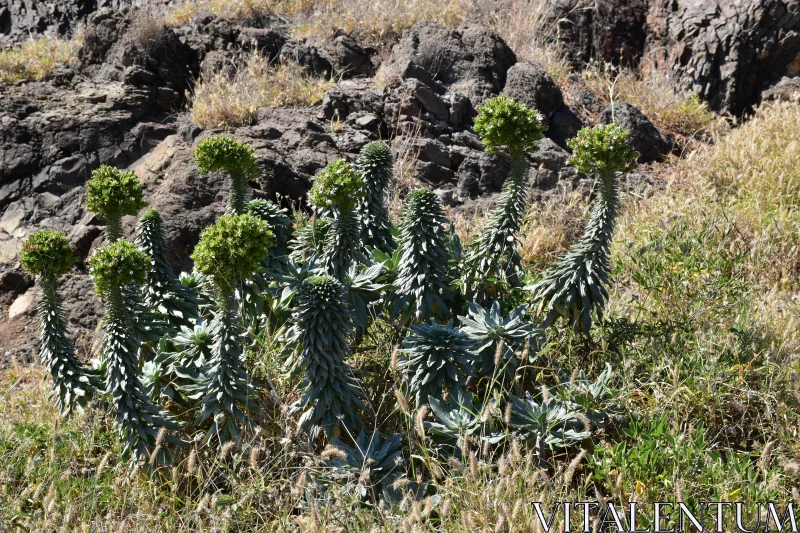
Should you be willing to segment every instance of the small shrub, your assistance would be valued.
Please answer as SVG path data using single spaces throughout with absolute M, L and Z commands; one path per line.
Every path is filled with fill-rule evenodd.
M 544 129 L 542 115 L 502 95 L 486 102 L 475 120 L 475 130 L 481 137 L 487 152 L 506 151 L 511 157 L 511 169 L 497 205 L 490 214 L 489 220 L 479 237 L 473 241 L 466 253 L 462 268 L 462 281 L 466 295 L 479 302 L 491 301 L 501 296 L 502 288 L 518 286 L 521 267 L 521 258 L 516 246 L 517 236 L 528 206 L 528 166 L 525 153 L 537 149 L 536 142 L 542 138 Z
M 194 291 L 181 284 L 168 261 L 164 234 L 163 221 L 157 210 L 151 208 L 141 217 L 137 226 L 137 235 L 136 242 L 139 246 L 151 259 L 151 268 L 147 274 L 143 287 L 144 295 L 144 304 L 153 311 L 161 315 L 176 328 L 183 326 L 192 326 L 199 316 L 198 311 L 199 302 Z
M 201 401 L 202 411 L 197 418 L 197 423 L 201 424 L 210 419 L 212 423 L 206 434 L 206 442 L 215 437 L 221 446 L 232 440 L 239 442 L 241 437 L 236 421 L 249 428 L 253 424 L 247 412 L 258 412 L 259 408 L 253 401 L 256 395 L 255 391 L 243 365 L 242 347 L 244 342 L 240 329 L 240 318 L 234 291 L 242 278 L 251 276 L 268 252 L 273 242 L 273 235 L 265 221 L 248 214 L 222 216 L 215 224 L 205 229 L 192 256 L 197 270 L 211 279 L 217 291 L 217 308 L 211 328 L 214 338 L 204 391 Z
M 329 165 L 316 175 L 310 194 L 311 201 L 317 209 L 335 208 L 335 216 L 326 237 L 320 263 L 321 271 L 343 283 L 354 261 L 367 262 L 362 252 L 361 227 L 356 210 L 357 203 L 365 196 L 364 176 L 341 158 Z
M 630 171 L 637 154 L 627 142 L 628 133 L 615 124 L 582 129 L 576 138 L 569 141 L 574 153 L 570 161 L 580 172 L 597 175 L 600 185 L 600 193 L 595 201 L 583 237 L 558 262 L 546 271 L 542 280 L 530 287 L 533 301 L 539 304 L 539 313 L 546 313 L 541 327 L 546 327 L 559 317 L 563 317 L 575 330 L 589 336 L 593 314 L 602 319 L 604 305 L 608 298 L 607 287 L 610 267 L 608 255 L 616 221 L 619 201 L 618 174 Z
M 23 80 L 40 80 L 50 77 L 59 66 L 73 64 L 77 59 L 77 52 L 81 44 L 79 40 L 67 40 L 42 37 L 35 39 L 27 40 L 17 48 L 6 50 L 0 50 L 0 82 L 13 83 Z
M 450 313 L 448 304 L 452 299 L 450 285 L 452 279 L 448 272 L 448 263 L 452 256 L 447 242 L 448 234 L 445 228 L 447 220 L 438 198 L 433 191 L 426 189 L 416 189 L 406 197 L 401 218 L 399 244 L 399 268 L 395 282 L 397 297 L 393 310 L 393 314 L 420 322 L 435 317 L 444 320 Z
M 76 408 L 82 408 L 100 385 L 99 376 L 85 367 L 76 356 L 73 342 L 69 339 L 65 314 L 58 291 L 58 278 L 71 271 L 74 264 L 77 260 L 66 237 L 55 231 L 39 230 L 28 238 L 22 245 L 20 252 L 20 260 L 24 268 L 28 273 L 37 277 L 38 286 L 37 311 L 41 332 L 41 343 L 39 358 L 50 374 L 53 381 L 51 396 L 55 399 L 59 412 L 63 415 L 68 415 Z
M 388 188 L 392 180 L 394 163 L 391 149 L 385 143 L 376 141 L 366 144 L 356 160 L 355 167 L 363 175 L 367 190 L 365 197 L 359 201 L 358 210 L 362 226 L 362 240 L 364 244 L 389 254 L 395 247 L 387 206 L 387 200 Z
M 245 64 L 240 65 L 232 80 L 222 73 L 216 74 L 209 79 L 203 79 L 195 86 L 190 109 L 191 118 L 199 126 L 209 129 L 219 128 L 228 129 L 254 124 L 259 109 L 264 107 L 307 106 L 318 104 L 333 85 L 331 81 L 310 76 L 299 66 L 293 63 L 288 63 L 277 66 L 271 65 L 268 59 L 255 52 L 248 59 Z
M 467 334 L 452 327 L 452 324 L 442 325 L 432 322 L 419 325 L 412 325 L 408 335 L 403 343 L 404 358 L 400 360 L 399 366 L 407 373 L 408 392 L 415 395 L 417 407 L 428 403 L 429 397 L 440 399 L 446 394 L 453 396 L 464 395 L 466 388 L 466 378 L 475 376 L 474 368 L 475 358 L 475 345 Z
M 318 276 L 303 281 L 299 291 L 299 304 L 293 316 L 294 328 L 299 332 L 301 360 L 305 367 L 302 385 L 303 395 L 292 407 L 290 414 L 302 413 L 298 423 L 300 429 L 307 433 L 312 443 L 319 437 L 321 429 L 330 438 L 357 431 L 364 425 L 357 409 L 366 410 L 366 399 L 360 385 L 346 361 L 350 354 L 349 344 L 352 328 L 352 316 L 347 306 L 347 299 L 344 286 L 332 277 Z
M 333 454 L 329 462 L 336 469 L 343 470 L 346 477 L 356 481 L 365 490 L 367 498 L 373 503 L 378 503 L 385 492 L 391 489 L 396 481 L 403 476 L 402 467 L 404 460 L 402 450 L 402 434 L 393 435 L 382 441 L 380 431 L 376 430 L 369 436 L 362 430 L 355 439 L 354 446 L 349 445 L 341 440 L 334 438 L 331 443 L 342 453 L 344 458 Z
M 165 453 L 156 442 L 161 428 L 172 430 L 180 428 L 180 424 L 168 413 L 150 401 L 139 378 L 141 338 L 133 324 L 133 314 L 128 307 L 122 292 L 126 287 L 143 282 L 150 265 L 149 256 L 127 241 L 120 239 L 111 244 L 96 250 L 89 259 L 90 272 L 94 280 L 95 290 L 105 301 L 106 309 L 103 325 L 102 357 L 106 373 L 106 389 L 111 394 L 115 413 L 115 421 L 124 440 L 124 453 L 134 463 L 151 455 L 161 462 L 165 460 Z M 176 443 L 181 441 L 173 436 L 167 436 L 166 441 Z

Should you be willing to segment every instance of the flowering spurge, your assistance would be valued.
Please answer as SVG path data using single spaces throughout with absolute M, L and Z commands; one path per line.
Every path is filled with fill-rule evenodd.
M 413 325 L 403 343 L 403 355 L 398 364 L 407 376 L 408 393 L 416 395 L 416 403 L 418 407 L 429 402 L 429 397 L 441 399 L 445 391 L 450 395 L 464 395 L 467 378 L 474 377 L 475 345 L 466 333 L 452 327 L 451 323 L 444 325 L 432 322 L 419 325 Z
M 479 374 L 498 379 L 504 377 L 512 380 L 519 363 L 515 354 L 527 349 L 527 353 L 535 353 L 545 333 L 526 317 L 527 306 L 520 306 L 511 311 L 507 316 L 503 316 L 499 301 L 495 301 L 489 309 L 484 308 L 477 304 L 470 302 L 468 315 L 457 317 L 462 325 L 461 330 L 468 334 L 475 343 L 480 362 L 478 370 Z
M 361 199 L 358 204 L 358 212 L 362 225 L 362 240 L 365 245 L 389 254 L 395 247 L 386 202 L 386 197 L 393 173 L 393 158 L 390 147 L 381 141 L 373 141 L 364 146 L 356 159 L 355 168 L 363 174 L 366 185 L 366 196 Z
M 210 360 L 205 371 L 207 378 L 201 403 L 202 409 L 197 418 L 198 426 L 211 418 L 212 423 L 206 435 L 206 442 L 215 437 L 220 445 L 232 440 L 240 441 L 240 433 L 237 422 L 246 427 L 253 425 L 248 412 L 258 412 L 258 406 L 254 403 L 255 391 L 243 365 L 243 337 L 240 330 L 241 321 L 235 296 L 235 290 L 243 278 L 251 276 L 265 257 L 273 243 L 273 234 L 267 222 L 248 214 L 238 215 L 224 215 L 213 225 L 205 229 L 192 255 L 197 271 L 209 277 L 214 286 L 217 308 L 211 327 L 214 339 Z
M 517 236 L 528 205 L 528 167 L 526 154 L 537 149 L 536 142 L 542 138 L 544 130 L 543 118 L 539 113 L 513 101 L 503 94 L 487 101 L 480 109 L 475 121 L 474 131 L 480 135 L 487 152 L 505 151 L 511 158 L 511 167 L 509 175 L 505 182 L 497 205 L 491 212 L 487 223 L 479 237 L 475 239 L 466 252 L 462 269 L 465 294 L 471 299 L 480 302 L 490 301 L 499 297 L 502 288 L 518 286 L 521 260 L 517 247 Z
M 237 141 L 233 138 L 228 136 L 208 137 L 200 142 L 195 149 L 194 158 L 199 171 L 204 174 L 212 172 L 227 172 L 231 180 L 231 188 L 228 200 L 227 213 L 236 215 L 245 213 L 249 191 L 249 180 L 257 178 L 259 174 L 257 159 L 251 146 Z
M 37 303 L 37 313 L 41 330 L 41 345 L 39 355 L 40 361 L 49 372 L 53 380 L 51 396 L 55 401 L 61 415 L 69 415 L 75 407 L 82 408 L 90 396 L 100 385 L 100 377 L 88 369 L 77 359 L 73 342 L 69 339 L 64 312 L 58 290 L 58 278 L 71 271 L 73 265 L 77 259 L 73 253 L 66 238 L 60 233 L 55 231 L 39 230 L 24 242 L 20 251 L 20 261 L 27 272 L 36 277 L 38 286 Z
M 270 201 L 261 199 L 257 199 L 251 201 L 247 206 L 247 213 L 248 213 L 267 222 L 274 234 L 275 240 L 275 244 L 270 250 L 270 257 L 277 257 L 287 255 L 288 251 L 288 243 L 291 237 L 292 231 L 292 222 L 286 209 Z
M 141 338 L 133 327 L 132 315 L 123 296 L 123 288 L 142 283 L 151 263 L 148 256 L 130 242 L 121 239 L 95 251 L 89 259 L 89 265 L 96 292 L 105 302 L 105 315 L 103 324 L 102 355 L 105 364 L 107 393 L 111 394 L 116 423 L 125 443 L 123 449 L 132 462 L 149 457 L 154 451 L 159 462 L 165 458 L 164 451 L 156 441 L 162 428 L 172 430 L 179 429 L 180 425 L 170 414 L 151 402 L 139 378 Z M 166 436 L 166 442 L 181 442 L 176 437 Z
M 102 216 L 107 223 L 106 232 L 106 241 L 111 244 L 122 237 L 122 217 L 128 215 L 135 215 L 148 204 L 143 199 L 142 190 L 137 175 L 132 171 L 124 172 L 109 166 L 103 165 L 92 172 L 91 179 L 86 183 L 87 193 L 87 209 Z
M 309 435 L 309 441 L 316 441 L 322 429 L 329 438 L 349 433 L 354 434 L 363 427 L 363 421 L 357 410 L 365 410 L 366 399 L 359 383 L 346 361 L 350 354 L 349 344 L 352 328 L 352 316 L 347 304 L 347 298 L 344 286 L 334 278 L 327 276 L 314 276 L 302 282 L 298 295 L 299 302 L 293 316 L 294 327 L 299 331 L 300 355 L 304 369 L 304 376 L 301 386 L 304 392 L 289 412 L 293 415 L 301 413 L 298 426 Z
M 104 165 L 92 172 L 92 177 L 87 183 L 87 209 L 101 215 L 106 221 L 106 243 L 113 243 L 122 238 L 122 216 L 135 215 L 148 204 L 143 200 L 142 190 L 137 176 L 133 171 L 123 172 L 116 168 Z M 152 352 L 162 335 L 171 331 L 169 324 L 163 320 L 146 305 L 138 287 L 124 287 L 122 294 L 126 308 L 131 313 L 132 325 L 144 342 L 140 346 L 143 352 Z M 101 367 L 104 363 L 101 356 Z
M 561 316 L 577 331 L 589 336 L 593 314 L 601 320 L 605 303 L 608 297 L 607 285 L 609 276 L 609 251 L 617 216 L 619 200 L 618 174 L 631 171 L 637 154 L 627 142 L 628 132 L 614 124 L 582 129 L 575 138 L 568 142 L 574 153 L 569 162 L 584 174 L 596 174 L 599 185 L 599 193 L 592 206 L 590 216 L 583 236 L 572 248 L 544 273 L 544 278 L 530 288 L 533 301 L 538 304 L 538 312 L 545 315 L 541 326 L 545 328 Z
M 144 382 L 151 390 L 151 397 L 163 396 L 183 405 L 189 405 L 189 400 L 201 397 L 207 378 L 204 373 L 212 356 L 214 341 L 213 331 L 209 322 L 201 322 L 191 328 L 184 326 L 176 334 L 163 337 L 153 361 L 149 363 L 152 373 L 145 376 Z
M 140 219 L 137 226 L 136 243 L 151 259 L 151 267 L 147 274 L 143 287 L 144 305 L 163 316 L 170 324 L 176 328 L 193 326 L 198 317 L 198 300 L 195 292 L 181 283 L 167 260 L 167 251 L 164 234 L 163 221 L 159 213 L 151 207 Z
M 326 236 L 322 255 L 320 259 L 320 271 L 343 282 L 353 262 L 367 262 L 362 250 L 360 222 L 356 210 L 357 203 L 365 195 L 364 176 L 343 159 L 339 159 L 330 164 L 316 175 L 310 194 L 311 201 L 317 209 L 334 208 L 336 212 L 330 228 Z
M 448 304 L 452 297 L 450 286 L 452 280 L 448 272 L 448 263 L 452 257 L 449 246 L 449 235 L 446 229 L 447 220 L 438 198 L 433 191 L 426 189 L 417 189 L 410 192 L 405 200 L 401 216 L 399 243 L 399 268 L 395 282 L 397 297 L 392 313 L 419 323 L 433 317 L 443 321 L 450 313 Z

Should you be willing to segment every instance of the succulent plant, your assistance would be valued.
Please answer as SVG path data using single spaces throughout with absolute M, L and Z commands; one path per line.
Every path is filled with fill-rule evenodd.
M 461 329 L 476 343 L 476 350 L 480 359 L 479 374 L 492 377 L 498 371 L 507 378 L 512 379 L 519 363 L 514 354 L 527 349 L 528 353 L 536 353 L 545 333 L 525 317 L 527 306 L 520 306 L 511 311 L 507 316 L 503 316 L 499 300 L 495 301 L 489 310 L 470 302 L 468 315 L 458 317 L 462 325 Z
M 515 430 L 515 437 L 526 442 L 529 446 L 535 450 L 540 460 L 544 459 L 552 450 L 578 444 L 590 436 L 590 432 L 586 428 L 574 410 L 556 398 L 550 398 L 539 403 L 529 395 L 522 399 L 509 394 L 510 411 L 509 426 Z
M 208 137 L 200 142 L 195 149 L 195 161 L 200 173 L 205 173 L 226 171 L 231 179 L 231 189 L 228 201 L 228 214 L 238 215 L 245 213 L 249 188 L 248 181 L 257 178 L 259 174 L 257 159 L 251 146 L 245 143 L 240 142 L 229 136 Z
M 362 227 L 362 242 L 366 245 L 387 253 L 391 252 L 395 247 L 386 202 L 388 188 L 393 176 L 393 158 L 391 150 L 385 142 L 375 141 L 365 145 L 356 160 L 355 167 L 364 177 L 367 191 L 365 196 L 358 202 L 358 212 Z
M 541 327 L 546 327 L 562 316 L 573 329 L 589 336 L 594 316 L 602 318 L 604 306 L 608 298 L 607 286 L 609 279 L 609 253 L 617 216 L 619 201 L 618 174 L 630 171 L 637 155 L 627 142 L 628 133 L 616 124 L 582 129 L 576 138 L 571 140 L 569 144 L 573 151 L 571 163 L 582 172 L 597 175 L 600 191 L 592 206 L 590 216 L 583 236 L 573 247 L 545 272 L 542 280 L 530 287 L 533 302 L 538 304 L 538 312 L 545 315 Z
M 50 374 L 53 381 L 51 394 L 62 416 L 70 415 L 75 408 L 82 408 L 95 391 L 101 387 L 100 376 L 83 365 L 76 356 L 74 345 L 69 337 L 65 315 L 58 289 L 58 277 L 70 272 L 77 259 L 72 250 L 66 237 L 57 231 L 39 230 L 25 240 L 20 251 L 20 261 L 27 272 L 36 277 L 38 289 L 37 300 L 37 314 L 41 330 L 40 361 Z
M 134 245 L 121 239 L 111 244 L 97 249 L 89 259 L 90 270 L 97 294 L 103 298 L 106 304 L 106 312 L 103 325 L 102 353 L 106 374 L 106 389 L 111 394 L 115 413 L 115 421 L 125 442 L 124 453 L 134 462 L 149 456 L 156 446 L 156 440 L 161 428 L 175 430 L 180 428 L 180 424 L 170 414 L 151 402 L 139 378 L 141 338 L 133 326 L 132 319 L 133 314 L 127 307 L 123 292 L 125 287 L 142 283 L 150 265 L 149 257 Z M 181 442 L 179 438 L 168 435 L 165 442 L 175 443 Z M 158 460 L 163 461 L 166 453 L 159 449 Z
M 432 397 L 429 398 L 429 404 L 435 418 L 435 422 L 425 422 L 424 425 L 434 441 L 446 448 L 457 456 L 460 456 L 466 442 L 473 438 L 479 438 L 495 443 L 498 439 L 497 435 L 491 434 L 491 428 L 489 422 L 486 418 L 483 407 L 471 393 L 458 393 L 450 396 L 447 401 Z
M 304 368 L 304 378 L 301 385 L 303 392 L 302 397 L 292 406 L 291 415 L 301 413 L 298 426 L 308 434 L 311 441 L 316 440 L 323 429 L 329 438 L 337 436 L 344 427 L 350 434 L 363 427 L 363 421 L 357 409 L 366 410 L 364 393 L 346 360 L 350 354 L 349 342 L 352 329 L 352 315 L 347 306 L 344 286 L 334 278 L 327 276 L 314 276 L 303 281 L 298 294 L 299 303 L 293 316 L 294 326 L 300 333 L 300 354 Z
M 292 232 L 292 223 L 287 210 L 270 201 L 259 199 L 251 201 L 247 206 L 247 213 L 267 222 L 274 234 L 275 240 L 274 246 L 270 250 L 270 257 L 277 257 L 287 255 L 288 251 L 288 245 Z
M 510 173 L 504 184 L 498 204 L 490 213 L 489 220 L 480 235 L 467 250 L 462 268 L 462 276 L 466 296 L 481 303 L 497 299 L 504 288 L 518 286 L 521 260 L 516 244 L 517 236 L 528 205 L 528 168 L 526 153 L 537 149 L 536 142 L 543 137 L 543 117 L 537 112 L 529 109 L 503 95 L 486 101 L 475 120 L 475 131 L 481 136 L 487 152 L 506 151 L 511 157 Z
M 171 400 L 185 405 L 190 404 L 188 400 L 201 396 L 204 391 L 204 386 L 208 379 L 205 372 L 213 356 L 214 336 L 213 330 L 209 322 L 201 322 L 191 328 L 184 326 L 176 334 L 163 337 L 159 345 L 158 350 L 152 362 L 158 369 L 158 382 L 146 383 L 156 389 L 159 395 L 167 397 Z
M 174 327 L 192 326 L 198 318 L 198 298 L 196 292 L 180 283 L 167 259 L 167 252 L 164 234 L 163 221 L 157 210 L 151 208 L 141 217 L 137 226 L 137 236 L 136 241 L 140 248 L 150 256 L 152 266 L 147 274 L 143 288 L 144 303 L 150 310 L 158 313 Z
M 343 282 L 353 262 L 367 262 L 362 250 L 360 222 L 355 209 L 358 202 L 365 195 L 364 176 L 341 158 L 326 167 L 316 175 L 310 194 L 312 202 L 318 209 L 335 208 L 335 216 L 326 237 L 320 262 L 320 271 Z
M 455 396 L 464 395 L 467 377 L 474 377 L 474 344 L 469 338 L 467 334 L 452 327 L 452 322 L 444 326 L 433 321 L 419 325 L 412 325 L 403 345 L 404 357 L 400 359 L 399 366 L 407 375 L 408 393 L 416 395 L 416 405 L 420 406 L 428 402 L 429 397 L 442 398 L 445 391 L 450 395 Z
M 403 473 L 404 460 L 401 445 L 404 434 L 396 434 L 382 441 L 381 433 L 377 429 L 369 436 L 362 430 L 356 438 L 353 447 L 336 438 L 332 439 L 332 444 L 342 452 L 344 457 L 333 455 L 328 461 L 334 468 L 345 471 L 345 477 L 357 481 L 361 498 L 370 499 L 374 504 L 383 494 Z
M 142 190 L 137 175 L 132 171 L 124 172 L 116 168 L 105 165 L 101 166 L 92 172 L 90 180 L 86 182 L 87 194 L 87 209 L 101 215 L 106 221 L 106 239 L 110 244 L 122 237 L 122 217 L 126 215 L 135 215 L 148 204 L 143 200 Z
M 203 396 L 201 400 L 202 411 L 197 418 L 198 425 L 210 419 L 212 423 L 206 434 L 206 441 L 215 438 L 221 446 L 232 440 L 239 441 L 241 437 L 237 421 L 247 428 L 253 425 L 248 412 L 258 412 L 258 407 L 253 401 L 256 395 L 250 379 L 242 365 L 244 340 L 240 330 L 241 319 L 234 291 L 243 277 L 251 276 L 268 252 L 273 242 L 273 235 L 267 222 L 248 214 L 236 215 L 224 215 L 213 225 L 204 230 L 192 256 L 197 271 L 208 276 L 216 288 L 217 310 L 211 325 L 214 339 L 210 361 L 205 372 L 207 379 Z
M 397 298 L 394 307 L 394 314 L 420 322 L 431 318 L 446 319 L 450 313 L 449 306 L 452 296 L 450 285 L 452 281 L 448 271 L 448 266 L 451 256 L 448 240 L 449 236 L 446 228 L 447 220 L 438 198 L 434 192 L 427 189 L 416 189 L 408 194 L 405 200 L 401 217 L 399 244 L 400 255 L 399 268 L 395 282 Z
M 291 250 L 290 257 L 295 261 L 302 263 L 310 263 L 314 262 L 322 255 L 328 234 L 333 224 L 333 218 L 322 216 L 316 216 L 304 226 L 296 231 L 289 242 L 289 246 Z

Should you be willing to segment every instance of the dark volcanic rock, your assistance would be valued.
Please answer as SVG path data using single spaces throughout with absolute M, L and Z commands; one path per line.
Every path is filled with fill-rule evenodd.
M 547 119 L 556 111 L 563 107 L 564 101 L 560 88 L 541 66 L 533 62 L 525 62 L 516 64 L 508 70 L 505 88 L 502 91 L 511 98 L 539 111 Z
M 641 164 L 658 160 L 669 152 L 669 145 L 667 141 L 655 125 L 640 111 L 635 106 L 619 101 L 603 110 L 598 123 L 603 124 L 615 123 L 630 132 L 629 143 L 640 154 L 638 160 Z
M 480 25 L 464 26 L 457 31 L 431 22 L 421 22 L 403 34 L 403 38 L 394 46 L 390 58 L 381 66 L 392 75 L 402 78 L 416 78 L 430 86 L 435 81 L 469 98 L 474 105 L 478 105 L 504 88 L 508 69 L 516 63 L 516 55 L 496 33 Z

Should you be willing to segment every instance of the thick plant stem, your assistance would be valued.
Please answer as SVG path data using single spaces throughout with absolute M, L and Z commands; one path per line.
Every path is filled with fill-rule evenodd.
M 333 220 L 332 225 L 327 234 L 321 261 L 321 269 L 325 274 L 333 277 L 341 282 L 345 281 L 349 270 L 353 262 L 368 262 L 361 252 L 360 223 L 353 207 L 344 206 L 338 210 L 338 216 Z
M 125 454 L 129 455 L 132 463 L 149 456 L 154 450 L 160 429 L 178 429 L 181 425 L 172 418 L 170 414 L 151 402 L 146 395 L 139 377 L 139 348 L 140 340 L 134 330 L 130 311 L 125 304 L 125 299 L 121 289 L 112 289 L 106 294 L 107 309 L 103 330 L 103 352 L 106 370 L 106 389 L 111 394 L 115 411 L 115 420 L 121 435 L 125 441 Z M 162 463 L 165 457 L 163 450 L 158 450 L 156 460 Z M 173 437 L 167 437 L 167 442 L 181 442 Z
M 197 423 L 201 424 L 208 419 L 212 419 L 212 424 L 206 435 L 206 442 L 215 437 L 220 445 L 232 440 L 239 441 L 241 437 L 237 422 L 248 428 L 253 425 L 247 411 L 258 412 L 259 408 L 254 402 L 256 393 L 242 364 L 242 342 L 237 301 L 233 292 L 218 292 L 217 311 L 212 323 L 212 330 L 214 341 L 208 373 L 208 380 L 201 403 L 203 411 L 199 414 Z
M 67 328 L 63 309 L 58 292 L 56 276 L 40 276 L 37 303 L 37 312 L 41 328 L 41 346 L 39 355 L 41 364 L 45 366 L 52 378 L 53 384 L 51 395 L 55 400 L 60 413 L 64 415 L 70 414 L 76 406 L 83 407 L 88 399 L 101 384 L 98 375 L 86 369 L 76 356 L 73 343 L 67 336 Z
M 237 176 L 231 175 L 231 190 L 228 199 L 227 213 L 235 215 L 244 214 L 247 209 L 247 199 L 249 190 L 249 186 L 247 178 L 242 176 Z
M 552 324 L 558 317 L 564 317 L 574 329 L 588 335 L 592 324 L 592 314 L 596 314 L 598 318 L 602 318 L 603 308 L 608 298 L 608 293 L 605 287 L 608 279 L 610 267 L 608 258 L 619 206 L 618 180 L 614 173 L 599 174 L 600 193 L 593 204 L 588 222 L 583 236 L 559 261 L 546 272 L 543 280 L 533 287 L 533 300 L 539 303 L 539 313 L 547 311 L 541 327 L 545 328 Z
M 519 283 L 519 273 L 521 269 L 521 258 L 517 249 L 517 236 L 528 205 L 528 163 L 524 152 L 513 152 L 511 156 L 511 166 L 510 173 L 504 185 L 498 204 L 492 211 L 485 229 L 467 254 L 465 269 L 466 292 L 469 297 L 478 301 L 492 300 L 498 297 L 497 283 L 486 280 L 492 278 L 516 287 Z
M 107 220 L 106 233 L 106 240 L 108 244 L 113 243 L 117 241 L 122 238 L 123 234 L 122 227 L 122 222 L 121 217 L 111 217 Z

